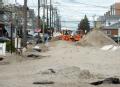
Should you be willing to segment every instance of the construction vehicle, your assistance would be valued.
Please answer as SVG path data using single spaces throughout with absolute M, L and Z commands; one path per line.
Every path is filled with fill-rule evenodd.
M 62 34 L 60 37 L 61 40 L 70 41 L 79 41 L 82 37 L 82 33 L 81 35 L 79 31 L 64 30 L 63 29 Z

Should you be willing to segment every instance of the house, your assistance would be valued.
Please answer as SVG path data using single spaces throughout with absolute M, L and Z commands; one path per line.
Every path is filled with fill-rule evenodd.
M 101 26 L 110 26 L 114 24 L 119 22 L 120 20 L 120 16 L 112 15 L 110 16 L 100 16 L 97 20 L 100 24 L 101 22 Z
M 114 3 L 114 4 L 110 6 L 110 10 L 103 15 L 105 16 L 100 16 L 97 20 L 97 25 L 100 27 L 102 27 L 103 32 L 110 37 L 116 41 L 118 41 L 120 38 L 120 3 Z
M 120 28 L 116 27 L 112 27 L 111 25 L 111 27 L 109 26 L 107 27 L 103 27 L 102 30 L 105 34 L 112 38 L 114 41 L 118 41 L 118 37 L 120 41 Z
M 4 36 L 8 37 L 8 33 L 6 29 L 5 30 L 5 26 L 7 25 L 7 22 L 5 22 L 6 18 L 5 17 L 5 12 L 3 8 L 3 2 L 4 1 L 0 0 L 0 37 Z
M 104 14 L 104 15 L 99 17 L 97 20 L 98 21 L 101 23 L 101 26 L 110 26 L 120 21 L 120 3 L 113 3 L 115 4 L 111 5 L 109 11 Z
M 23 28 L 22 30 L 24 24 L 24 20 L 23 16 L 24 14 L 23 9 L 23 5 L 7 4 L 9 5 L 4 5 L 4 6 L 8 11 L 11 7 L 12 9 L 12 13 L 13 11 L 12 17 L 13 31 L 13 37 L 17 37 L 16 36 L 17 33 L 21 38 L 22 36 L 22 32 Z M 35 21 L 34 23 L 35 17 L 34 10 L 32 9 L 27 8 L 27 29 L 28 31 L 31 30 L 35 29 Z M 9 14 L 5 12 L 5 13 L 6 14 L 2 15 L 1 19 L 2 18 L 1 20 L 4 20 L 4 23 L 7 22 L 5 26 L 6 29 L 9 35 L 10 38 L 11 36 L 11 28 L 10 21 L 11 23 L 10 18 L 11 18 L 10 14 Z M 6 20 L 5 18 L 6 16 Z
M 120 16 L 120 3 L 116 2 L 118 3 L 116 3 L 112 5 L 111 4 L 110 11 L 110 15 L 113 15 Z

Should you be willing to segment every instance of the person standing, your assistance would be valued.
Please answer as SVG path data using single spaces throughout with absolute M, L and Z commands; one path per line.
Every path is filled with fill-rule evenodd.
M 49 32 L 50 31 L 46 30 L 44 36 L 44 43 L 47 44 L 49 39 Z

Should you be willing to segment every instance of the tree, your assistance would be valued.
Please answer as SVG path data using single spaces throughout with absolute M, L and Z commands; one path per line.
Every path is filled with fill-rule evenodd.
M 86 15 L 85 14 L 84 21 L 86 33 L 88 33 L 90 30 L 90 26 L 89 21 Z
M 85 15 L 84 19 L 81 20 L 79 26 L 78 25 L 78 30 L 82 30 L 84 34 L 87 34 L 90 30 L 90 26 L 87 16 Z

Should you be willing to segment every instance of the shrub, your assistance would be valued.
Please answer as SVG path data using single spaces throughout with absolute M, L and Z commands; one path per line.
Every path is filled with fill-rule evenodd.
M 7 41 L 6 44 L 6 51 L 10 52 L 11 50 L 11 41 Z M 12 47 L 12 51 L 15 52 L 15 49 L 14 44 L 15 44 L 13 40 Z

